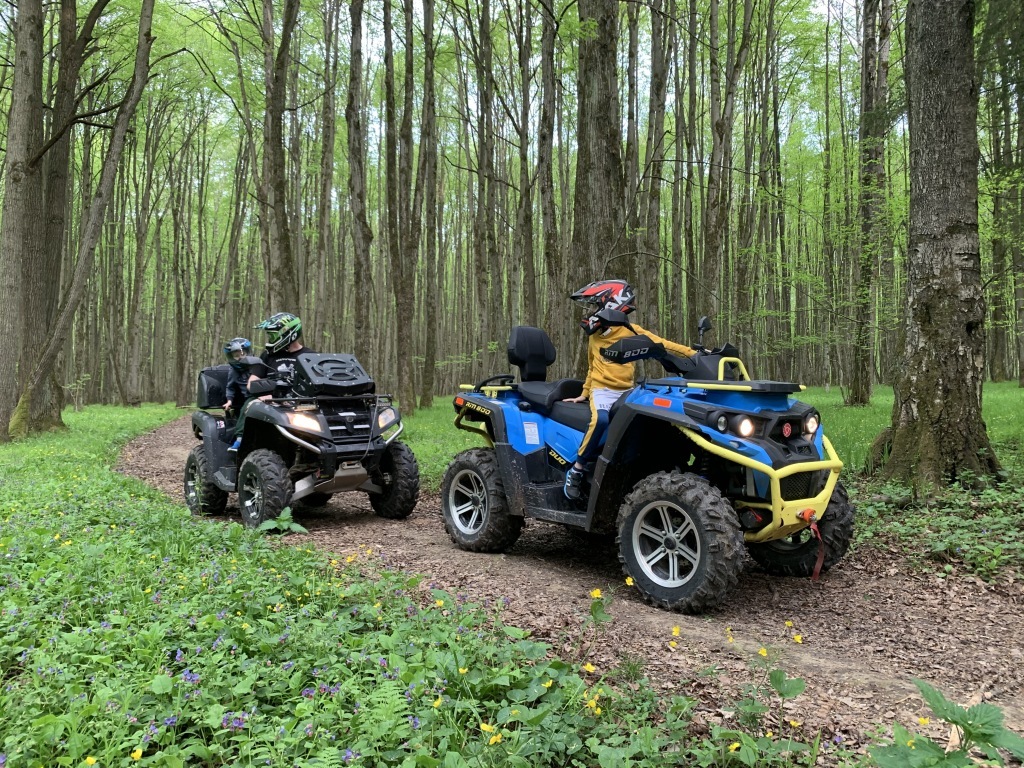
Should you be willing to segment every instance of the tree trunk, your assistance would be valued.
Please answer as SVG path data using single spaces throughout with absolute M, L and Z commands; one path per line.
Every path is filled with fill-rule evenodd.
M 41 0 L 22 0 L 18 3 L 15 36 L 15 62 L 10 114 L 7 129 L 4 169 L 4 194 L 0 235 L 0 303 L 5 308 L 0 314 L 0 338 L 15 342 L 6 355 L 0 356 L 0 441 L 6 441 L 14 407 L 20 387 L 28 378 L 27 361 L 22 361 L 19 371 L 19 340 L 25 332 L 23 265 L 34 263 L 41 258 L 37 227 L 42 213 L 43 193 L 42 167 L 31 161 L 43 140 L 42 103 L 43 13 Z M 28 412 L 23 417 L 27 427 Z
M 267 90 L 266 121 L 267 133 L 264 149 L 269 184 L 272 220 L 268 280 L 271 311 L 298 311 L 299 297 L 296 266 L 288 208 L 288 185 L 284 141 L 284 118 L 290 43 L 297 21 L 300 0 L 286 0 L 281 25 L 280 39 L 274 54 L 273 0 L 263 0 L 263 23 L 262 32 L 267 60 Z
M 978 150 L 977 127 L 978 92 L 973 48 L 974 2 L 949 3 L 944 0 L 910 0 L 907 18 L 907 82 L 911 188 L 907 284 L 905 366 L 896 383 L 891 432 L 877 437 L 872 456 L 881 458 L 885 444 L 892 440 L 882 475 L 906 483 L 925 493 L 949 481 L 971 482 L 1000 470 L 982 419 L 985 308 L 981 280 L 978 227 Z
M 625 196 L 616 59 L 618 40 L 618 6 L 616 0 L 580 0 L 579 9 L 581 24 L 593 27 L 593 34 L 584 36 L 579 43 L 578 87 L 577 156 L 576 181 L 573 206 L 572 252 L 568 270 L 574 284 L 600 278 L 604 266 L 625 250 L 622 243 L 624 219 L 623 202 Z
M 434 87 L 435 48 L 434 35 L 434 0 L 423 0 L 424 72 L 423 111 L 420 144 L 420 157 L 425 195 L 426 236 L 424 274 L 424 326 L 424 358 L 420 393 L 420 405 L 427 409 L 432 405 L 435 383 L 435 369 L 437 358 L 438 321 L 440 305 L 439 278 L 437 267 L 437 243 L 440 226 L 437 207 L 437 166 L 436 99 Z
M 125 143 L 125 138 L 149 76 L 149 56 L 153 41 L 151 30 L 154 0 L 142 0 L 134 72 L 128 87 L 128 91 L 117 112 L 108 150 L 105 156 L 99 184 L 88 213 L 88 220 L 84 229 L 74 276 L 53 328 L 36 361 L 10 421 L 10 433 L 13 438 L 27 435 L 30 428 L 29 418 L 33 400 L 41 384 L 52 372 L 54 364 L 70 329 L 78 306 L 84 296 L 108 202 L 113 191 L 116 176 Z
M 362 89 L 363 80 L 362 37 L 363 0 L 351 0 L 349 7 L 351 26 L 351 38 L 348 92 L 345 112 L 347 129 L 349 176 L 348 182 L 349 200 L 354 223 L 353 230 L 355 295 L 353 317 L 356 355 L 364 365 L 373 370 L 371 327 L 372 314 L 366 310 L 372 299 L 372 277 L 370 252 L 373 236 L 367 217 L 365 164 L 366 160 L 362 118 Z

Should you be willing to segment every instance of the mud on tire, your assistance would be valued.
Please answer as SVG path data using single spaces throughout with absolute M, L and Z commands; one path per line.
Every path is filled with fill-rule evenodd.
M 797 576 L 812 576 L 819 552 L 819 543 L 809 529 L 805 529 L 788 538 L 760 543 L 751 543 L 747 545 L 751 557 L 767 572 L 774 575 Z M 828 505 L 818 525 L 825 549 L 825 555 L 821 571 L 825 572 L 835 565 L 847 552 L 853 536 L 855 511 L 842 484 L 837 482 Z
M 239 506 L 244 525 L 250 528 L 257 528 L 264 522 L 277 518 L 290 501 L 294 488 L 288 472 L 288 467 L 280 456 L 274 452 L 266 449 L 252 451 L 244 460 L 239 471 L 238 484 Z
M 224 512 L 228 498 L 228 493 L 214 484 L 212 480 L 212 475 L 203 445 L 194 446 L 187 458 L 184 473 L 184 492 L 186 504 L 193 515 L 218 515 Z
M 521 535 L 524 519 L 510 514 L 497 460 L 493 449 L 476 448 L 464 451 L 455 457 L 446 470 L 441 487 L 441 506 L 445 527 L 452 540 L 462 549 L 479 552 L 501 552 L 512 546 Z
M 646 602 L 664 609 L 695 613 L 711 608 L 723 602 L 726 595 L 737 583 L 743 560 L 743 538 L 735 511 L 716 488 L 699 476 L 674 471 L 657 473 L 642 479 L 625 499 L 619 510 L 617 543 L 624 572 L 631 577 Z
M 383 492 L 378 494 L 373 493 L 369 496 L 372 508 L 377 516 L 388 519 L 403 519 L 409 516 L 417 503 L 419 491 L 419 477 L 418 464 L 412 451 L 403 442 L 395 441 L 390 444 L 381 457 L 379 467 L 381 472 L 391 477 Z

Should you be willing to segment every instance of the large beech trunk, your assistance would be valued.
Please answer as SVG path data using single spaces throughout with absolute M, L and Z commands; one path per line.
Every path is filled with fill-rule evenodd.
M 976 128 L 978 93 L 973 50 L 974 3 L 942 0 L 910 0 L 907 23 L 907 82 L 911 161 L 910 171 L 911 191 L 907 287 L 905 365 L 896 382 L 891 428 L 877 438 L 872 455 L 885 463 L 883 476 L 908 483 L 923 491 L 953 481 L 968 482 L 999 470 L 982 418 L 982 388 L 984 373 L 984 309 L 978 231 L 978 146 Z

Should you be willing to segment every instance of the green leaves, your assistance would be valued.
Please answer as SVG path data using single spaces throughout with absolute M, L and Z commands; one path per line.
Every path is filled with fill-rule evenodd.
M 163 674 L 155 677 L 150 686 L 151 691 L 157 695 L 170 693 L 173 688 L 173 682 L 169 675 Z
M 770 684 L 775 691 L 783 700 L 791 699 L 800 695 L 806 689 L 806 684 L 804 680 L 800 678 L 788 678 L 783 670 L 779 669 L 773 669 L 769 675 L 769 680 Z

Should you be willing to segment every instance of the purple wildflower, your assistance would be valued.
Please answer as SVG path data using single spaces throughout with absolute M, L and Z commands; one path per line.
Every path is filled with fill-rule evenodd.
M 301 695 L 306 698 L 314 698 L 316 691 L 313 687 L 308 687 L 301 690 Z
M 189 683 L 196 683 L 200 680 L 200 676 L 194 673 L 187 669 L 181 674 L 181 678 L 186 682 Z
M 164 725 L 168 727 L 172 727 L 176 725 L 177 721 L 177 716 L 172 715 L 164 720 Z
M 184 658 L 184 652 L 179 648 L 176 653 L 175 657 L 175 661 L 177 662 L 181 662 Z
M 418 729 L 420 726 L 420 719 L 416 716 L 409 716 L 409 721 L 411 725 L 414 730 Z
M 348 763 L 359 758 L 361 754 L 350 749 L 346 749 L 343 758 L 344 762 Z

